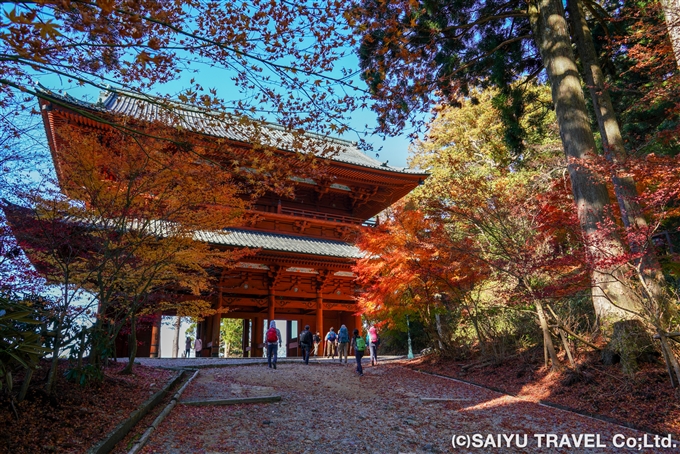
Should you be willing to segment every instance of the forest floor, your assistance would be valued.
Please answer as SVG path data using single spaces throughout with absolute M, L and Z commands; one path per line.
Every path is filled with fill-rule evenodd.
M 246 453 L 313 452 L 452 452 L 452 436 L 528 434 L 528 444 L 525 448 L 511 442 L 502 452 L 574 452 L 573 447 L 539 448 L 537 434 L 597 434 L 606 447 L 590 449 L 586 452 L 619 452 L 613 446 L 614 434 L 639 440 L 641 433 L 612 423 L 545 406 L 538 402 L 552 403 L 633 426 L 680 440 L 680 409 L 662 365 L 646 365 L 632 380 L 623 376 L 617 366 L 603 366 L 593 358 L 581 358 L 581 373 L 550 373 L 542 367 L 542 355 L 537 359 L 531 352 L 501 364 L 475 368 L 461 375 L 463 363 L 430 356 L 407 360 L 382 361 L 378 367 L 365 366 L 363 378 L 354 375 L 354 365 L 322 361 L 305 366 L 299 362 L 280 362 L 277 371 L 262 364 L 203 369 L 182 395 L 183 400 L 277 394 L 283 398 L 277 403 L 222 406 L 201 406 L 177 405 L 154 433 L 143 452 L 182 453 L 242 452 Z M 49 399 L 38 390 L 47 371 L 34 374 L 35 389 L 17 408 L 18 420 L 6 401 L 0 402 L 0 453 L 83 453 L 174 376 L 176 372 L 139 365 L 133 376 L 118 375 L 123 364 L 111 366 L 101 387 L 82 387 L 59 381 L 57 393 Z M 138 430 L 117 446 L 115 452 L 124 453 L 155 416 L 151 415 L 138 424 Z M 507 392 L 510 396 L 431 374 L 455 377 Z M 641 452 L 678 452 L 676 449 L 646 448 Z M 469 448 L 461 452 L 489 452 L 483 448 Z M 158 366 L 166 360 L 154 360 Z
M 574 359 L 577 365 L 576 370 L 566 368 L 557 372 L 552 372 L 543 365 L 543 350 L 535 348 L 499 363 L 482 365 L 478 360 L 458 361 L 432 356 L 424 356 L 409 362 L 408 366 L 418 370 L 448 376 L 510 394 L 529 401 L 551 404 L 581 413 L 658 434 L 672 434 L 676 438 L 680 438 L 680 395 L 673 389 L 666 368 L 661 362 L 641 364 L 640 370 L 632 377 L 625 376 L 618 365 L 607 366 L 602 364 L 597 351 L 584 352 Z
M 30 388 L 25 400 L 16 404 L 15 414 L 5 394 L 0 394 L 0 453 L 22 454 L 27 453 L 82 453 L 98 442 L 169 381 L 178 372 L 151 367 L 135 366 L 133 375 L 119 375 L 126 363 L 113 363 L 106 369 L 103 382 L 97 386 L 82 386 L 67 382 L 64 375 L 67 367 L 66 361 L 61 362 L 55 391 L 50 397 L 43 392 L 50 364 L 44 360 L 33 375 Z M 19 375 L 15 379 L 15 387 L 21 387 L 23 376 Z

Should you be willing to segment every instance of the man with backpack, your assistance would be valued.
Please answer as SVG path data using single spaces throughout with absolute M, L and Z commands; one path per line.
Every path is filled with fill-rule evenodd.
M 326 357 L 331 356 L 332 359 L 334 359 L 336 352 L 336 345 L 337 335 L 335 332 L 333 327 L 331 327 L 325 338 L 326 344 Z
M 271 320 L 269 328 L 265 334 L 265 341 L 267 349 L 267 355 L 269 368 L 276 369 L 276 365 L 277 357 L 278 347 L 281 347 L 282 341 L 280 330 L 277 328 L 274 320 Z
M 343 354 L 345 359 L 345 364 L 347 364 L 348 356 L 349 342 L 350 340 L 348 331 L 345 325 L 343 324 L 340 329 L 338 333 L 338 350 L 339 362 L 342 363 Z
M 313 341 L 313 336 L 309 329 L 311 328 L 306 324 L 304 332 L 300 333 L 299 340 L 300 346 L 302 350 L 303 356 L 303 360 L 305 364 L 308 364 Z

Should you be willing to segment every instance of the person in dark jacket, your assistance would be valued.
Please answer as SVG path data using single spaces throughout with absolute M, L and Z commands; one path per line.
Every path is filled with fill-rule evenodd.
M 314 342 L 313 336 L 309 329 L 311 328 L 307 324 L 304 331 L 300 333 L 299 340 L 300 345 L 303 355 L 303 360 L 305 364 L 309 364 L 309 358 L 313 342 Z
M 189 358 L 190 357 L 191 347 L 192 342 L 190 337 L 187 336 L 186 338 L 185 345 L 185 358 Z

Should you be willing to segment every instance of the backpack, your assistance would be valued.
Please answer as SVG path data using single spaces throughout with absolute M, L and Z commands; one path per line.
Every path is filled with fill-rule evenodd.
M 350 342 L 349 341 L 349 336 L 347 332 L 342 330 L 338 333 L 339 342 L 344 343 Z
M 303 331 L 300 336 L 300 344 L 308 346 L 311 346 L 312 342 L 310 342 L 310 338 L 311 332 L 307 331 Z
M 267 330 L 266 335 L 266 341 L 269 343 L 274 343 L 278 342 L 278 337 L 276 329 L 272 327 Z
M 329 331 L 328 340 L 331 342 L 335 342 L 336 338 L 336 333 L 332 331 L 330 333 Z
M 378 337 L 376 333 L 374 332 L 370 334 L 370 339 L 372 343 L 376 344 L 378 341 Z
M 366 343 L 364 338 L 362 337 L 357 337 L 355 341 L 356 342 L 356 346 L 355 347 L 357 351 L 364 351 L 366 346 Z

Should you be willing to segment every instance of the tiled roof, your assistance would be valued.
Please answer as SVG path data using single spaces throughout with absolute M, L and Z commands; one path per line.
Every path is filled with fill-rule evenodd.
M 347 242 L 312 238 L 231 228 L 220 231 L 195 231 L 193 235 L 195 240 L 217 245 L 254 248 L 268 250 L 306 254 L 320 256 L 344 258 L 359 258 L 363 256 L 359 248 Z M 35 214 L 32 209 L 27 208 L 16 205 L 4 199 L 0 199 L 0 207 L 4 212 L 13 228 L 20 228 L 26 218 L 33 218 Z M 172 224 L 164 221 L 154 221 L 141 225 L 134 221 L 128 224 L 128 228 L 143 228 L 156 235 L 163 237 L 167 236 L 172 230 Z M 67 224 L 96 229 L 110 229 L 115 228 L 104 220 L 92 218 L 91 219 L 68 217 L 62 220 Z
M 166 100 L 159 103 L 153 97 L 116 90 L 102 91 L 99 99 L 95 104 L 78 100 L 67 94 L 58 94 L 39 86 L 41 92 L 56 99 L 60 99 L 70 104 L 103 112 L 109 112 L 149 121 L 159 121 L 171 124 L 178 124 L 189 130 L 245 143 L 251 143 L 255 134 L 260 134 L 261 140 L 269 145 L 285 150 L 293 150 L 294 135 L 279 125 L 267 124 L 259 131 L 253 126 L 239 120 L 239 117 L 207 112 L 179 103 L 172 103 L 170 109 Z M 330 149 L 333 153 L 329 158 L 335 161 L 397 173 L 423 175 L 428 174 L 420 169 L 392 167 L 368 156 L 358 149 L 355 143 L 341 139 L 324 137 L 313 134 L 306 134 L 304 140 L 309 140 L 311 145 L 317 150 L 317 155 L 321 156 Z
M 271 233 L 237 229 L 227 229 L 221 232 L 207 232 L 203 231 L 195 233 L 195 238 L 212 244 L 239 247 L 259 248 L 269 250 L 298 253 L 321 256 L 348 258 L 358 258 L 362 257 L 360 249 L 353 245 L 345 242 Z

